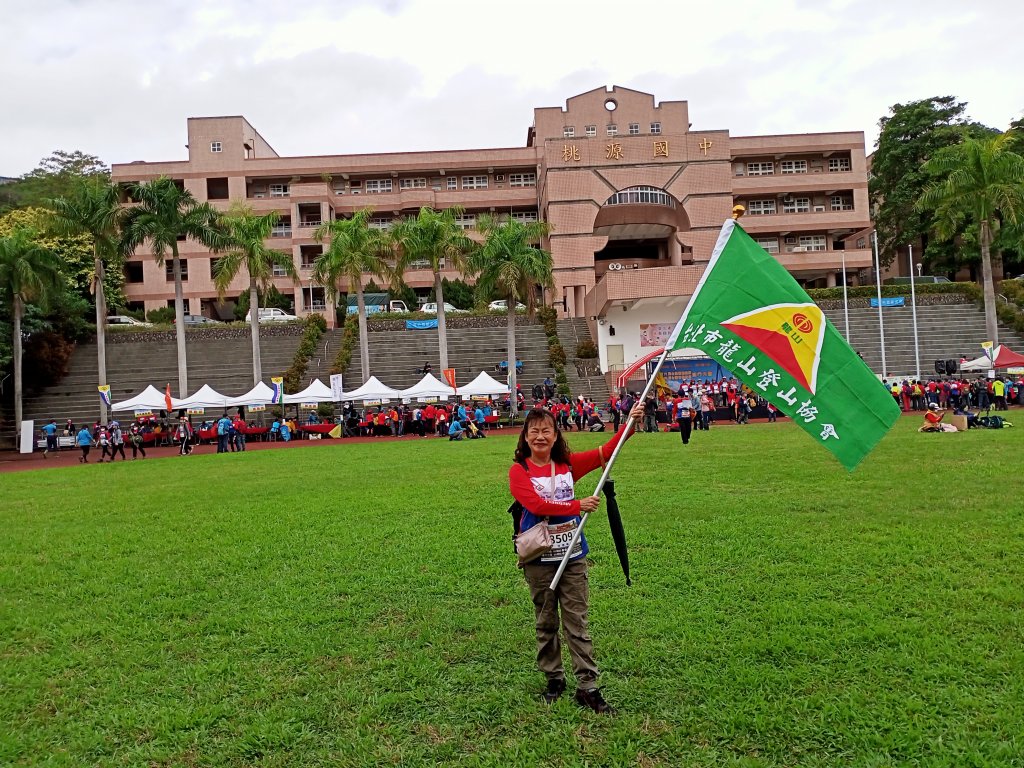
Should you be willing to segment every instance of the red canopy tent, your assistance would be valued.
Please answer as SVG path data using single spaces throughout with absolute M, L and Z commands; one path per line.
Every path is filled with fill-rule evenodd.
M 1024 355 L 1016 353 L 1004 345 L 999 345 L 997 348 L 993 366 L 998 369 L 1013 367 L 1024 367 Z

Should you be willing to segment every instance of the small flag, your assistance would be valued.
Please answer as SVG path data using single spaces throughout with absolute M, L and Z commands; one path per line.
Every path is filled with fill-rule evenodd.
M 271 402 L 275 404 L 283 404 L 284 390 L 283 377 L 271 377 L 271 384 L 273 393 Z
M 447 368 L 443 370 L 443 375 L 446 381 L 453 389 L 457 389 L 456 378 L 456 370 L 453 368 Z
M 330 437 L 336 439 L 341 437 L 341 425 L 337 425 L 328 433 Z
M 344 400 L 343 382 L 343 374 L 330 374 L 330 388 L 331 386 L 333 400 L 337 402 Z
M 732 219 L 723 226 L 708 266 L 668 342 L 669 349 L 696 347 L 734 374 L 756 394 L 768 400 L 837 457 L 848 470 L 854 469 L 898 419 L 901 412 L 890 394 L 788 272 L 776 259 L 766 252 Z
M 168 383 L 165 390 L 164 400 L 166 407 L 166 411 L 171 412 L 173 409 L 171 390 L 170 384 Z
M 111 389 L 109 385 L 98 385 L 98 390 L 101 400 L 106 407 L 111 407 Z

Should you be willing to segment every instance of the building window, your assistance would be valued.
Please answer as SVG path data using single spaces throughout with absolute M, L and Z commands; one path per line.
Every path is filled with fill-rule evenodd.
M 129 261 L 125 263 L 125 279 L 127 283 L 143 283 L 144 281 L 143 266 L 141 261 Z
M 417 178 L 406 178 L 400 179 L 399 184 L 400 189 L 418 189 L 427 187 L 427 179 L 424 177 L 419 177 Z
M 370 179 L 365 181 L 364 188 L 367 194 L 376 193 L 388 193 L 392 192 L 392 179 Z
M 783 200 L 783 213 L 805 213 L 810 212 L 810 198 L 801 197 L 799 198 L 787 198 Z
M 271 231 L 271 238 L 287 237 L 291 237 L 292 232 L 291 225 L 291 216 L 282 216 L 274 226 Z
M 628 129 L 629 135 L 639 135 L 640 131 L 640 127 L 638 123 L 630 123 Z
M 617 124 L 608 124 L 606 127 L 606 132 L 608 136 L 617 136 Z
M 210 151 L 213 153 L 218 153 L 222 152 L 222 143 L 219 141 L 212 141 L 210 147 Z
M 229 189 L 228 180 L 225 176 L 218 178 L 206 178 L 207 192 L 207 200 L 227 200 L 229 197 Z
M 269 187 L 270 197 L 282 197 L 290 195 L 290 188 L 288 184 L 276 183 L 278 184 L 270 184 Z
M 747 206 L 747 213 L 751 215 L 769 215 L 777 212 L 775 199 L 765 199 L 761 200 L 749 200 Z
M 462 189 L 486 189 L 488 186 L 488 177 L 485 175 L 480 175 L 476 176 L 463 176 L 461 180 Z
M 536 173 L 511 173 L 509 176 L 509 181 L 510 187 L 536 187 Z
M 661 134 L 661 122 L 652 122 L 650 125 L 650 133 L 656 135 Z
M 755 240 L 759 246 L 769 253 L 778 253 L 779 249 L 778 237 L 768 237 L 760 236 L 755 238 Z
M 521 211 L 519 212 L 512 212 L 511 217 L 512 220 L 526 223 L 538 221 L 538 211 Z
M 799 246 L 807 251 L 826 251 L 826 238 L 822 235 L 814 235 L 812 236 L 799 236 Z
M 272 265 L 272 277 L 286 277 L 287 273 L 286 269 L 280 265 L 276 263 Z
M 575 131 L 574 126 L 563 126 L 563 138 L 571 138 L 575 136 Z
M 391 226 L 392 220 L 386 217 L 377 217 L 369 219 L 368 226 L 371 228 L 385 230 Z
M 676 207 L 676 201 L 672 196 L 663 190 L 649 186 L 635 186 L 620 191 L 614 194 L 606 201 L 605 205 L 640 204 L 654 204 L 667 206 L 672 208 Z
M 217 257 L 211 257 L 209 261 L 210 278 L 215 279 L 217 275 L 217 266 L 221 259 Z
M 843 196 L 830 196 L 830 206 L 832 211 L 849 211 L 854 209 L 852 198 Z
M 596 136 L 596 125 L 587 125 L 585 128 L 585 133 L 587 137 L 592 137 Z
M 774 175 L 774 162 L 747 162 L 747 175 L 752 176 L 757 176 Z
M 457 177 L 451 176 L 452 177 L 447 177 L 447 181 L 446 186 L 448 190 L 454 190 L 458 188 L 458 181 Z
M 785 160 L 780 162 L 780 169 L 782 174 L 802 174 L 807 173 L 807 160 Z
M 847 172 L 851 171 L 851 159 L 847 157 L 834 157 L 828 159 L 828 172 Z
M 165 262 L 165 273 L 166 281 L 173 282 L 174 278 L 173 271 L 173 259 L 167 259 Z M 181 271 L 181 277 L 182 281 L 187 281 L 188 277 L 188 259 L 179 258 L 179 260 Z
M 455 217 L 455 223 L 463 229 L 470 229 L 476 226 L 476 218 L 475 214 L 463 214 Z

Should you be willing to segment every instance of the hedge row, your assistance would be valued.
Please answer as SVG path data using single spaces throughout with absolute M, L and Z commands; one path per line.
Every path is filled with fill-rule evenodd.
M 343 374 L 347 372 L 351 363 L 352 353 L 358 340 L 358 315 L 354 314 L 350 314 L 345 317 L 342 340 L 333 365 L 329 372 L 332 374 Z
M 975 283 L 950 282 L 952 283 L 923 283 L 915 285 L 915 293 L 919 295 L 928 294 L 961 294 L 976 298 L 981 294 L 979 286 Z M 825 288 L 810 289 L 806 292 L 814 300 L 843 299 L 843 287 Z M 910 284 L 881 285 L 881 296 L 888 297 L 911 296 L 911 288 Z M 847 298 L 872 298 L 878 295 L 877 287 L 873 285 L 847 288 Z
M 292 394 L 300 391 L 302 381 L 306 373 L 309 361 L 316 351 L 317 344 L 326 330 L 326 320 L 321 314 L 310 314 L 303 322 L 304 330 L 302 339 L 296 351 L 292 364 L 284 375 L 284 384 L 286 393 Z

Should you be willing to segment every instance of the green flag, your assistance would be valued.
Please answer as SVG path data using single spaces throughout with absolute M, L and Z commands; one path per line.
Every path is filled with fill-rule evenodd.
M 728 220 L 723 227 L 708 266 L 668 342 L 667 349 L 698 348 L 800 425 L 814 440 L 832 452 L 847 469 L 853 470 L 898 419 L 900 410 L 889 393 L 784 267 L 753 240 L 734 220 Z

